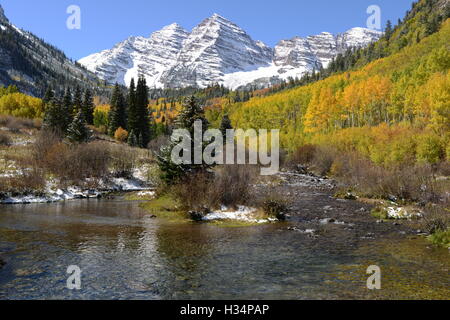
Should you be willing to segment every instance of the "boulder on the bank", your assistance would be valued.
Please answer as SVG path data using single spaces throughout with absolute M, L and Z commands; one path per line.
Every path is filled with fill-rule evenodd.
M 203 207 L 200 210 L 196 211 L 189 211 L 188 213 L 191 219 L 194 221 L 198 222 L 203 221 L 204 217 L 209 213 L 212 211 L 209 208 Z

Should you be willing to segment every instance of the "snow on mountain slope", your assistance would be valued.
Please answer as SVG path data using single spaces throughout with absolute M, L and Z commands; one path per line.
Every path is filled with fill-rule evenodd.
M 262 66 L 269 66 L 272 60 L 273 53 L 272 49 L 268 47 L 261 42 L 257 42 L 251 39 L 249 35 L 235 24 L 216 14 L 205 20 L 196 27 L 185 42 L 174 67 L 163 74 L 167 85 L 171 87 L 200 86 L 206 86 L 211 83 L 219 82 L 224 75 L 228 73 L 246 70 L 253 70 Z
M 171 67 L 176 61 L 177 56 L 181 49 L 183 42 L 188 38 L 188 32 L 175 23 L 165 27 L 161 30 L 153 33 L 150 38 L 140 37 L 131 37 L 115 46 L 114 48 L 94 54 L 79 60 L 80 63 L 103 79 L 111 83 L 129 84 L 132 77 L 137 78 L 138 74 L 142 74 L 146 77 L 149 86 L 161 87 L 163 84 L 160 80 L 162 73 Z
M 255 82 L 260 86 L 267 86 L 290 77 L 300 77 L 306 73 L 327 66 L 337 54 L 345 52 L 348 48 L 365 46 L 381 37 L 381 32 L 360 28 L 355 28 L 336 36 L 327 32 L 305 38 L 296 37 L 290 40 L 281 40 L 273 50 L 260 41 L 254 41 L 247 33 L 234 23 L 218 15 L 217 13 L 203 21 L 189 33 L 176 23 L 152 34 L 150 38 L 138 37 L 131 37 L 113 48 L 83 58 L 79 62 L 102 79 L 112 83 L 129 84 L 130 79 L 141 74 L 145 76 L 150 87 L 166 87 L 177 88 L 191 86 L 205 87 L 210 84 L 220 83 L 232 89 Z

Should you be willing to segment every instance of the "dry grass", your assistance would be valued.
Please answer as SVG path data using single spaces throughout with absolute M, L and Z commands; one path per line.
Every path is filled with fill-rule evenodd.
M 131 178 L 134 170 L 137 166 L 138 156 L 135 149 L 124 145 L 111 145 L 109 148 L 110 157 L 109 161 L 113 176 L 119 178 Z
M 430 234 L 433 234 L 437 232 L 447 231 L 450 226 L 450 203 L 447 202 L 442 205 L 438 205 L 428 206 L 425 211 L 426 211 L 424 218 L 421 223 L 424 231 Z
M 26 193 L 32 190 L 39 192 L 45 185 L 46 180 L 51 179 L 59 183 L 59 187 L 63 188 L 72 185 L 82 186 L 88 188 L 95 188 L 103 180 L 112 176 L 117 177 L 131 178 L 134 170 L 138 164 L 148 164 L 151 159 L 149 150 L 143 150 L 129 147 L 124 144 L 119 144 L 100 140 L 85 144 L 74 145 L 66 142 L 61 136 L 54 132 L 45 130 L 37 131 L 33 128 L 30 132 L 22 131 L 17 134 L 5 129 L 4 133 L 10 140 L 3 139 L 6 145 L 15 136 L 24 140 L 34 141 L 30 144 L 6 146 L 0 144 L 0 192 L 17 193 Z M 3 117 L 1 121 L 10 123 L 11 117 Z M 2 131 L 0 131 L 0 141 L 2 138 Z
M 35 120 L 30 119 L 13 117 L 13 116 L 0 115 L 0 127 L 4 127 L 8 129 L 13 132 L 20 132 L 20 130 L 25 129 L 40 129 L 42 125 L 42 121 L 39 119 L 33 119 Z
M 306 146 L 299 149 L 292 159 L 300 164 L 308 165 L 315 173 L 322 175 L 331 175 L 344 184 L 346 190 L 350 188 L 365 197 L 388 199 L 395 198 L 399 200 L 419 202 L 423 205 L 427 203 L 438 203 L 446 200 L 449 196 L 447 191 L 450 186 L 450 181 L 446 178 L 450 170 L 448 163 L 441 163 L 437 165 L 416 164 L 406 163 L 388 168 L 380 166 L 354 152 L 343 153 L 330 146 Z
M 316 153 L 317 148 L 315 145 L 307 144 L 299 148 L 290 156 L 288 161 L 288 165 L 300 165 L 307 166 L 311 165 L 312 162 Z
M 25 172 L 13 177 L 0 177 L 0 191 L 2 192 L 16 194 L 30 194 L 43 193 L 45 188 L 46 184 L 43 173 L 36 170 L 31 170 L 33 171 Z
M 218 209 L 223 205 L 233 208 L 239 205 L 248 205 L 251 199 L 251 188 L 257 176 L 257 171 L 255 166 L 241 165 L 224 165 L 215 168 L 214 172 L 200 172 L 186 177 L 176 185 L 171 188 L 171 191 L 183 206 L 183 209 L 203 212 L 205 209 L 210 210 Z

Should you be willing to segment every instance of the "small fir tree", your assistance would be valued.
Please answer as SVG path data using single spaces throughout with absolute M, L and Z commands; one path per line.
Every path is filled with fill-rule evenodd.
M 81 143 L 88 142 L 91 137 L 91 133 L 86 124 L 83 114 L 80 110 L 74 118 L 67 131 L 67 136 L 68 140 L 74 143 Z

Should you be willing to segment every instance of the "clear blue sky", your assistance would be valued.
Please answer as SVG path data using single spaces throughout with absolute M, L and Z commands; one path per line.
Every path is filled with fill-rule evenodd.
M 90 0 L 0 0 L 8 19 L 17 26 L 33 33 L 61 49 L 71 58 L 78 59 L 95 52 L 107 49 L 131 35 L 147 36 L 166 25 L 177 22 L 189 31 L 205 18 L 217 13 L 234 22 L 248 32 L 253 39 L 262 41 L 271 46 L 275 45 L 279 40 L 291 38 L 295 36 L 307 36 L 325 31 L 339 33 L 358 26 L 365 27 L 367 18 L 366 10 L 368 6 L 376 4 L 381 7 L 383 26 L 388 19 L 396 23 L 398 18 L 403 18 L 407 10 L 411 8 L 412 0 L 243 0 Z M 81 30 L 70 30 L 66 28 L 67 7 L 74 4 L 81 8 Z

